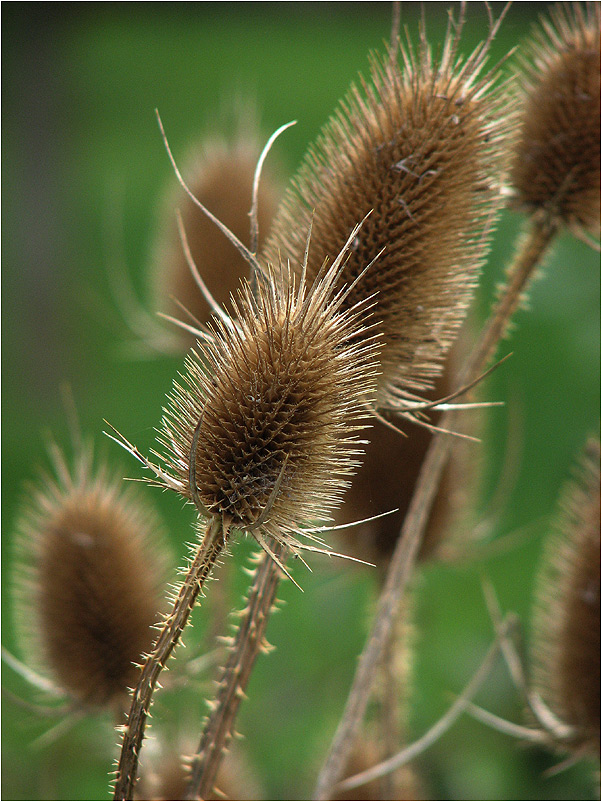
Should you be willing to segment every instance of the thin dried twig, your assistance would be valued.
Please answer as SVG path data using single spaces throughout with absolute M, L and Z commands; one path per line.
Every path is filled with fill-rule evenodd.
M 191 761 L 191 780 L 187 798 L 192 800 L 209 798 L 225 751 L 232 735 L 235 720 L 257 657 L 265 647 L 264 637 L 279 582 L 279 571 L 271 556 L 265 552 L 255 572 L 254 580 L 247 595 L 247 604 L 242 612 L 228 659 L 223 669 L 216 696 L 211 705 L 211 711 L 204 728 L 197 751 Z M 284 544 L 274 543 L 274 555 L 285 564 L 288 551 Z
M 153 692 L 160 673 L 178 642 L 200 591 L 224 546 L 225 533 L 221 519 L 212 518 L 208 523 L 203 539 L 188 570 L 174 603 L 171 613 L 166 617 L 152 651 L 145 659 L 137 686 L 134 691 L 127 723 L 123 728 L 123 738 L 115 785 L 114 800 L 132 800 L 136 782 L 138 761 Z
M 435 433 L 422 466 L 413 496 L 392 557 L 373 626 L 359 661 L 344 712 L 317 782 L 314 798 L 321 800 L 330 798 L 347 762 L 364 716 L 376 672 L 399 605 L 409 582 L 441 476 L 452 448 L 452 440 Z M 473 381 L 487 364 L 504 334 L 508 324 L 520 301 L 522 292 L 553 239 L 556 229 L 544 223 L 533 222 L 531 232 L 509 270 L 509 278 L 498 302 L 494 307 L 478 341 L 458 379 L 458 386 L 463 386 Z M 454 430 L 456 412 L 448 411 L 441 422 L 441 429 Z
M 337 791 L 352 789 L 388 774 L 406 764 L 434 744 L 455 722 L 467 708 L 490 672 L 506 638 L 510 630 L 517 622 L 509 615 L 498 632 L 495 639 L 482 662 L 465 688 L 448 710 L 422 737 L 396 755 L 363 772 L 346 779 L 337 785 Z

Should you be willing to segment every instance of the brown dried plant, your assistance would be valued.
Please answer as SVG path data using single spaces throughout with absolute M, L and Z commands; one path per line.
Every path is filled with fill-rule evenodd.
M 520 117 L 520 135 L 515 148 L 511 172 L 511 182 L 516 191 L 515 205 L 555 227 L 564 225 L 578 232 L 583 230 L 595 235 L 600 229 L 600 3 L 571 3 L 556 5 L 532 35 L 530 44 L 521 54 L 520 88 L 522 93 L 522 105 Z
M 580 756 L 598 757 L 600 750 L 600 519 L 601 509 L 600 472 L 600 442 L 592 440 L 588 444 L 585 455 L 582 459 L 578 478 L 564 492 L 561 503 L 562 513 L 557 533 L 548 544 L 538 583 L 537 614 L 534 627 L 535 639 L 534 661 L 535 665 L 535 688 L 566 731 L 557 745 Z
M 315 521 L 326 517 L 339 500 L 360 454 L 359 432 L 375 389 L 375 338 L 363 336 L 362 306 L 341 310 L 349 289 L 334 291 L 347 253 L 349 241 L 330 267 L 325 269 L 309 288 L 303 275 L 297 283 L 271 271 L 268 280 L 259 282 L 256 298 L 244 284 L 234 305 L 236 318 L 218 317 L 207 328 L 206 336 L 186 359 L 185 386 L 175 385 L 163 418 L 160 440 L 165 451 L 166 469 L 155 466 L 126 441 L 121 442 L 154 473 L 153 483 L 173 490 L 194 503 L 200 515 L 199 532 L 201 539 L 153 651 L 145 662 L 136 688 L 124 736 L 115 792 L 116 798 L 130 798 L 136 779 L 136 767 L 148 710 L 158 675 L 178 641 L 199 591 L 233 532 L 250 533 L 277 562 L 269 540 L 282 544 L 299 556 L 300 550 L 327 551 L 310 528 Z M 305 534 L 310 542 L 299 541 Z
M 308 263 L 308 276 L 315 275 L 326 257 L 335 258 L 355 224 L 374 210 L 354 242 L 340 283 L 351 283 L 382 250 L 375 269 L 368 272 L 347 297 L 350 306 L 368 297 L 376 296 L 375 317 L 383 342 L 377 404 L 382 408 L 402 406 L 417 393 L 430 387 L 466 313 L 487 249 L 487 231 L 499 205 L 500 141 L 507 128 L 507 118 L 491 74 L 484 74 L 483 67 L 489 43 L 480 46 L 465 60 L 457 55 L 460 26 L 454 34 L 450 26 L 441 55 L 435 58 L 423 32 L 419 48 L 402 49 L 401 67 L 391 56 L 373 56 L 369 81 L 361 80 L 362 90 L 353 85 L 311 149 L 283 199 L 262 255 L 272 264 L 289 260 L 294 272 L 301 271 L 306 225 L 313 219 L 312 251 Z
M 150 649 L 156 634 L 154 628 L 164 607 L 163 600 L 166 558 L 161 548 L 161 530 L 152 508 L 101 463 L 94 468 L 91 446 L 81 446 L 71 470 L 60 448 L 52 444 L 51 452 L 55 478 L 45 473 L 37 485 L 30 487 L 18 529 L 18 579 L 16 590 L 18 619 L 29 661 L 43 674 L 50 675 L 55 684 L 76 706 L 88 709 L 111 709 L 119 719 L 127 708 L 129 688 L 135 683 L 137 672 L 136 662 Z
M 192 259 L 217 303 L 224 306 L 248 272 L 248 264 L 189 197 L 182 198 L 171 189 L 162 203 L 159 218 L 159 231 L 154 248 L 151 282 L 153 307 L 163 312 L 172 311 L 176 300 L 179 315 L 183 306 L 191 318 L 202 324 L 208 322 L 213 311 L 199 289 L 187 262 L 173 210 L 180 207 L 182 224 Z M 229 139 L 213 137 L 205 140 L 193 149 L 183 168 L 192 193 L 224 223 L 240 241 L 249 246 L 249 215 L 257 160 L 261 151 L 261 145 L 251 121 L 241 121 L 234 136 Z M 264 169 L 257 200 L 259 232 L 267 231 L 275 214 L 277 202 L 281 193 L 276 169 Z M 188 348 L 194 340 L 181 329 L 183 347 Z

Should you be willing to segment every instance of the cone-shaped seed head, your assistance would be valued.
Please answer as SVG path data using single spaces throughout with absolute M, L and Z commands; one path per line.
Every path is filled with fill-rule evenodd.
M 436 61 L 424 42 L 418 54 L 405 53 L 403 69 L 375 58 L 371 67 L 371 85 L 364 84 L 364 92 L 353 86 L 311 150 L 282 202 L 264 250 L 265 259 L 275 264 L 290 259 L 293 270 L 300 270 L 307 224 L 315 209 L 309 276 L 315 275 L 326 257 L 333 258 L 340 250 L 353 226 L 373 209 L 354 244 L 340 282 L 350 283 L 385 247 L 385 252 L 348 297 L 349 306 L 377 292 L 374 316 L 383 339 L 378 403 L 392 403 L 400 390 L 425 389 L 439 371 L 439 363 L 464 316 L 486 248 L 485 225 L 496 205 L 496 155 L 504 118 L 488 79 L 479 80 L 480 61 L 474 56 L 463 62 L 457 60 L 449 40 L 440 61 Z
M 251 528 L 271 505 L 263 530 L 281 539 L 307 522 L 326 516 L 338 500 L 356 463 L 358 420 L 363 402 L 373 400 L 374 380 L 374 342 L 366 337 L 358 344 L 349 343 L 356 333 L 357 309 L 340 314 L 340 300 L 331 293 L 337 272 L 334 265 L 308 293 L 303 281 L 296 290 L 293 279 L 271 274 L 266 284 L 261 283 L 256 303 L 245 284 L 236 303 L 236 325 L 213 322 L 213 342 L 199 345 L 186 359 L 185 388 L 176 384 L 164 417 L 161 437 L 171 469 L 190 498 L 189 467 L 194 434 L 198 426 L 198 445 L 193 456 L 199 498 L 209 514 L 220 515 L 237 529 Z
M 600 477 L 600 442 L 592 442 L 588 444 L 587 454 L 579 481 L 566 490 L 564 500 L 560 534 L 549 544 L 546 566 L 540 577 L 540 593 L 536 635 L 536 681 L 543 698 L 562 721 L 575 728 L 574 749 L 596 756 L 600 748 L 600 522 L 601 506 Z
M 421 426 L 413 427 L 408 438 L 403 438 L 378 421 L 374 420 L 361 464 L 341 506 L 335 512 L 335 523 L 340 524 L 363 519 L 396 509 L 398 512 L 339 531 L 338 539 L 344 552 L 372 563 L 386 570 L 395 547 L 428 448 L 432 440 L 432 432 Z M 469 501 L 475 494 L 478 486 L 479 451 L 476 442 L 456 441 L 451 458 L 443 472 L 419 553 L 419 559 L 452 559 L 467 548 L 472 527 L 467 524 Z M 444 397 L 453 390 L 452 381 L 466 356 L 469 338 L 460 335 L 447 355 L 444 372 L 435 385 L 435 389 L 424 394 L 429 401 Z M 460 414 L 459 430 L 474 436 L 483 428 L 483 420 L 477 409 Z M 436 425 L 439 419 L 438 413 L 431 421 Z
M 550 20 L 545 20 L 534 36 L 528 57 L 523 59 L 523 74 L 521 78 L 524 94 L 518 139 L 512 166 L 511 179 L 517 193 L 517 204 L 532 213 L 540 211 L 553 222 L 579 226 L 595 234 L 600 228 L 600 68 L 600 4 L 592 3 L 584 7 L 576 3 L 553 8 Z
M 172 191 L 162 206 L 159 239 L 156 246 L 152 276 L 154 304 L 161 311 L 173 310 L 173 297 L 203 324 L 209 320 L 211 311 L 193 277 L 185 256 L 174 213 L 179 207 L 191 255 L 202 277 L 216 301 L 221 304 L 226 303 L 242 278 L 248 275 L 249 267 L 241 255 L 194 203 L 180 192 L 176 197 Z M 246 130 L 232 142 L 208 140 L 190 160 L 190 165 L 184 172 L 191 191 L 214 214 L 247 246 L 250 238 L 250 211 L 255 167 L 262 148 L 256 135 Z M 268 230 L 275 213 L 281 190 L 274 172 L 268 165 L 262 173 L 258 197 L 258 224 L 260 235 Z M 191 337 L 183 332 L 182 339 L 184 347 L 190 345 Z
M 128 703 L 127 689 L 135 684 L 138 670 L 132 663 L 151 648 L 156 633 L 151 627 L 159 620 L 161 609 L 161 585 L 166 561 L 158 549 L 158 527 L 154 514 L 115 479 L 110 479 L 104 467 L 93 472 L 91 450 L 85 450 L 71 473 L 59 452 L 55 452 L 56 481 L 47 476 L 41 485 L 33 490 L 19 526 L 19 575 L 16 586 L 19 622 L 29 657 L 43 673 L 51 673 L 57 685 L 76 701 L 91 706 L 121 706 Z

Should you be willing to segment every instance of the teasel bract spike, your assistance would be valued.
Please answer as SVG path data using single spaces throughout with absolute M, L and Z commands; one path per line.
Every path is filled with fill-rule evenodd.
M 357 436 L 374 393 L 376 340 L 358 319 L 367 304 L 340 311 L 346 292 L 334 292 L 334 282 L 341 269 L 341 258 L 318 276 L 310 292 L 285 272 L 268 269 L 268 282 L 261 282 L 256 300 L 245 282 L 233 304 L 235 326 L 227 326 L 217 317 L 207 326 L 213 337 L 196 345 L 186 359 L 182 385 L 176 382 L 163 418 L 160 437 L 168 470 L 185 496 L 197 501 L 203 515 L 226 519 L 232 528 L 271 536 L 295 548 L 299 545 L 294 533 L 317 519 L 325 519 L 340 500 L 361 451 Z M 193 492 L 189 482 L 192 458 L 196 485 Z
M 561 513 L 557 531 L 548 543 L 538 581 L 538 595 L 534 628 L 535 647 L 534 652 L 535 688 L 559 721 L 571 734 L 559 745 L 579 755 L 599 756 L 600 744 L 600 531 L 601 498 L 600 481 L 600 441 L 592 439 L 588 443 L 581 461 L 579 475 L 565 490 L 561 500 Z
M 520 77 L 522 100 L 518 135 L 510 175 L 515 194 L 514 205 L 540 217 L 554 226 L 565 225 L 574 230 L 597 234 L 600 228 L 600 3 L 567 3 L 554 6 L 548 18 L 542 19 L 520 61 L 522 72 Z
M 51 452 L 55 477 L 44 473 L 38 483 L 30 487 L 18 526 L 16 594 L 17 629 L 22 635 L 27 658 L 42 675 L 50 675 L 56 684 L 75 705 L 91 708 L 109 708 L 119 716 L 128 704 L 128 689 L 135 683 L 138 670 L 135 665 L 152 646 L 163 605 L 162 594 L 168 561 L 163 544 L 163 533 L 153 509 L 131 488 L 125 487 L 101 460 L 95 467 L 92 445 L 82 444 L 71 468 L 58 446 L 52 444 Z
M 159 218 L 159 233 L 155 244 L 149 280 L 154 309 L 163 312 L 174 309 L 174 299 L 186 309 L 192 322 L 204 323 L 209 320 L 213 311 L 199 290 L 188 264 L 173 211 L 179 207 L 190 256 L 218 305 L 226 304 L 242 278 L 248 275 L 248 265 L 216 227 L 189 198 L 170 191 L 162 203 Z M 211 135 L 194 147 L 184 165 L 183 172 L 194 195 L 208 208 L 245 244 L 249 245 L 250 233 L 249 210 L 251 206 L 256 165 L 263 144 L 258 131 L 257 112 L 247 106 L 235 114 L 234 132 L 230 137 Z M 271 157 L 269 166 L 264 168 L 258 190 L 258 220 L 260 233 L 267 231 L 274 216 L 281 191 L 280 170 Z M 193 339 L 181 329 L 182 349 L 188 347 Z
M 384 247 L 384 252 L 347 299 L 348 306 L 376 293 L 375 319 L 383 339 L 377 406 L 398 408 L 406 393 L 429 389 L 467 311 L 487 249 L 488 232 L 499 205 L 501 139 L 511 126 L 493 75 L 482 71 L 486 49 L 482 46 L 464 61 L 456 56 L 456 41 L 450 30 L 441 59 L 434 56 L 424 38 L 415 52 L 411 44 L 402 50 L 402 66 L 375 55 L 372 59 L 370 82 L 362 81 L 362 91 L 353 85 L 306 158 L 284 197 L 262 253 L 265 262 L 290 261 L 294 272 L 301 271 L 305 229 L 313 215 L 312 247 L 307 274 L 313 278 L 326 257 L 334 258 L 353 227 L 369 210 L 373 211 L 354 242 L 339 282 L 349 284 Z
M 335 512 L 335 524 L 364 519 L 386 510 L 398 510 L 390 515 L 365 521 L 338 533 L 337 540 L 344 552 L 373 563 L 380 569 L 379 576 L 383 577 L 394 549 L 425 456 L 433 435 L 426 427 L 415 426 L 408 430 L 408 438 L 401 438 L 376 419 L 372 424 L 362 463 L 341 505 Z M 471 519 L 472 503 L 477 495 L 479 471 L 482 454 L 479 444 L 464 440 L 456 442 L 449 462 L 444 470 L 419 554 L 419 560 L 453 560 L 470 548 L 473 527 Z M 424 392 L 425 398 L 435 400 L 446 396 L 451 390 L 459 366 L 466 357 L 472 330 L 463 330 L 446 356 L 443 374 L 436 380 L 434 389 Z M 460 411 L 461 431 L 475 435 L 483 430 L 484 418 L 480 410 Z M 438 422 L 440 416 L 436 413 L 432 423 Z

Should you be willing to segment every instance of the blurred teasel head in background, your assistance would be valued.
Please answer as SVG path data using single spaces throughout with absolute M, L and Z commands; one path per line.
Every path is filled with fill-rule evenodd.
M 519 130 L 510 175 L 515 194 L 514 204 L 532 214 L 543 215 L 546 222 L 596 234 L 600 232 L 600 3 L 572 3 L 553 7 L 549 18 L 543 19 L 533 35 L 529 47 L 521 57 L 519 78 L 522 106 L 520 114 Z
M 28 661 L 77 704 L 92 708 L 109 708 L 118 714 L 129 704 L 128 689 L 135 684 L 138 670 L 134 664 L 151 648 L 156 633 L 153 628 L 161 615 L 167 559 L 162 546 L 162 533 L 153 509 L 101 463 L 95 467 L 92 446 L 81 446 L 71 470 L 60 448 L 53 445 L 51 449 L 55 478 L 45 472 L 40 481 L 29 489 L 18 527 L 16 601 L 17 625 Z
M 212 310 L 199 290 L 187 261 L 176 222 L 175 210 L 179 209 L 190 255 L 217 303 L 226 304 L 242 278 L 248 275 L 249 267 L 241 255 L 197 206 L 178 189 L 177 194 L 172 187 L 161 203 L 158 221 L 158 233 L 154 245 L 151 269 L 149 277 L 153 308 L 163 312 L 177 310 L 181 316 L 181 305 L 200 323 L 208 322 Z M 229 116 L 235 116 L 229 127 L 234 129 L 230 135 L 210 134 L 191 149 L 184 165 L 183 172 L 192 193 L 246 245 L 250 244 L 250 211 L 256 165 L 262 149 L 256 110 L 247 102 L 236 107 Z M 262 236 L 269 228 L 281 195 L 281 184 L 278 167 L 273 157 L 263 171 L 258 193 L 258 228 Z M 180 329 L 183 351 L 192 343 L 192 337 Z M 221 127 L 227 131 L 225 121 Z
M 536 686 L 541 696 L 561 722 L 572 730 L 572 734 L 564 745 L 578 753 L 598 757 L 600 748 L 600 539 L 601 531 L 600 440 L 590 440 L 582 458 L 578 477 L 565 490 L 561 500 L 561 513 L 556 534 L 548 544 L 543 567 L 539 577 L 539 593 L 535 625 L 535 674 Z

